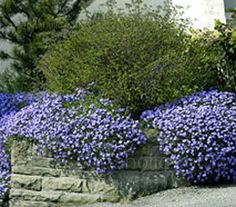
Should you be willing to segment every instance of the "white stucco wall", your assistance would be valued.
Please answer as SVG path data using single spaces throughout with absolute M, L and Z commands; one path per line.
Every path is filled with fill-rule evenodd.
M 185 17 L 193 19 L 193 26 L 196 28 L 206 28 L 213 29 L 215 24 L 215 20 L 221 20 L 222 22 L 226 22 L 225 12 L 224 5 L 224 0 L 199 0 L 195 1 L 189 0 L 173 0 L 173 3 L 181 5 L 185 8 Z
M 215 20 L 218 19 L 225 23 L 226 19 L 225 14 L 224 0 L 172 0 L 173 4 L 178 5 L 183 7 L 184 11 L 184 17 L 186 18 L 190 18 L 193 24 L 194 29 L 195 28 L 206 28 L 213 29 L 214 27 Z M 100 5 L 102 5 L 107 1 L 105 0 L 95 0 L 90 6 L 88 9 L 91 12 L 103 9 L 105 8 Z M 148 5 L 152 5 L 154 7 L 163 4 L 164 0 L 143 0 L 143 4 L 144 3 Z M 118 0 L 117 3 L 118 3 L 118 7 L 124 8 L 125 3 L 130 3 L 131 0 Z M 236 0 L 230 0 L 232 1 L 236 1 Z

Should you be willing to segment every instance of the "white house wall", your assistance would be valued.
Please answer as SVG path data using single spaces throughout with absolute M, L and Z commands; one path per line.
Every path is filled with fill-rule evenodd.
M 184 17 L 186 18 L 191 18 L 193 25 L 191 25 L 195 28 L 206 28 L 213 29 L 214 27 L 215 20 L 218 19 L 222 21 L 222 22 L 226 22 L 224 0 L 172 0 L 173 4 L 178 5 L 183 7 L 184 11 Z M 99 10 L 103 10 L 104 8 L 102 5 L 107 1 L 105 0 L 95 0 L 90 6 L 88 9 L 91 12 Z M 156 7 L 163 4 L 164 0 L 143 0 L 143 3 Z M 131 0 L 118 0 L 117 3 L 119 8 L 124 8 L 125 3 L 130 3 Z M 236 0 L 230 0 L 232 1 L 236 1 Z

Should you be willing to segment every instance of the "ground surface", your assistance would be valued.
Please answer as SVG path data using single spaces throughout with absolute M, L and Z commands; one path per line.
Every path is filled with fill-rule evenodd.
M 92 205 L 87 205 L 83 207 L 236 207 L 236 185 L 227 185 L 229 186 L 213 187 L 191 187 L 175 189 L 165 191 L 149 196 L 141 198 L 129 203 L 109 204 L 111 203 L 99 203 Z

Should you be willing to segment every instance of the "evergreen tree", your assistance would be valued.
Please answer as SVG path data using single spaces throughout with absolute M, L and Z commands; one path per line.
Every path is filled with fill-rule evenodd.
M 24 74 L 28 80 L 41 76 L 35 69 L 38 61 L 42 55 L 44 55 L 48 47 L 47 41 L 53 38 L 65 28 L 75 25 L 78 15 L 81 10 L 83 5 L 87 5 L 92 0 L 2 0 L 0 4 L 0 39 L 7 40 L 14 45 L 13 49 L 10 54 L 0 50 L 0 59 L 13 59 L 12 65 L 18 74 Z

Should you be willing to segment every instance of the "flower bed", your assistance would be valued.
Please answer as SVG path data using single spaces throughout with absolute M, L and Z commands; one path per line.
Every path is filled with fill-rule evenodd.
M 10 166 L 8 156 L 4 147 L 9 138 L 26 139 L 31 140 L 35 143 L 38 154 L 54 158 L 54 161 L 58 161 L 62 164 L 66 164 L 69 161 L 76 161 L 81 163 L 85 166 L 92 168 L 98 173 L 112 173 L 113 170 L 125 168 L 128 155 L 133 153 L 139 145 L 145 143 L 146 138 L 139 125 L 138 121 L 133 120 L 130 116 L 126 116 L 124 110 L 114 107 L 110 101 L 103 99 L 97 100 L 86 94 L 82 93 L 71 95 L 61 95 L 42 93 L 38 95 L 35 99 L 32 98 L 31 104 L 24 107 L 17 112 L 18 108 L 3 118 L 4 120 L 0 129 L 1 150 L 1 158 L 0 162 L 2 179 L 1 184 L 1 196 L 6 191 L 9 179 Z M 24 103 L 25 99 L 19 99 L 18 105 Z M 25 95 L 26 98 L 32 95 Z
M 94 170 L 97 174 L 104 173 L 111 174 L 114 170 L 125 169 L 129 155 L 133 154 L 139 146 L 145 144 L 147 139 L 138 121 L 132 119 L 125 110 L 116 107 L 107 99 L 97 99 L 82 90 L 72 95 L 60 95 L 43 92 L 35 95 L 29 94 L 1 95 L 0 144 L 0 198 L 4 195 L 8 188 L 10 178 L 9 147 L 12 139 L 27 140 L 34 143 L 36 152 L 40 155 L 53 158 L 54 163 L 58 162 L 63 165 L 71 161 L 81 163 L 84 167 Z M 155 128 L 158 132 L 157 143 L 165 154 L 172 159 L 176 173 L 191 182 L 200 184 L 205 183 L 236 182 L 236 114 L 236 94 L 227 92 L 214 91 L 196 93 L 171 104 L 162 106 L 143 112 L 141 118 L 148 127 Z
M 142 115 L 142 119 L 151 127 L 157 127 L 159 130 L 159 135 L 158 142 L 160 142 L 162 151 L 174 161 L 174 167 L 178 175 L 185 177 L 189 181 L 193 183 L 208 183 L 231 182 L 236 182 L 236 99 L 236 95 L 233 93 L 215 91 L 203 92 L 192 95 L 182 99 L 172 104 L 159 107 L 153 110 L 145 111 Z
M 9 117 L 14 116 L 19 110 L 25 106 L 27 106 L 33 102 L 35 101 L 35 97 L 31 94 L 28 94 L 21 93 L 17 94 L 0 94 L 0 197 L 1 199 L 6 192 L 8 188 L 8 183 L 10 175 L 9 171 L 10 169 L 9 157 L 4 146 L 4 145 L 7 140 L 6 132 L 2 130 Z

